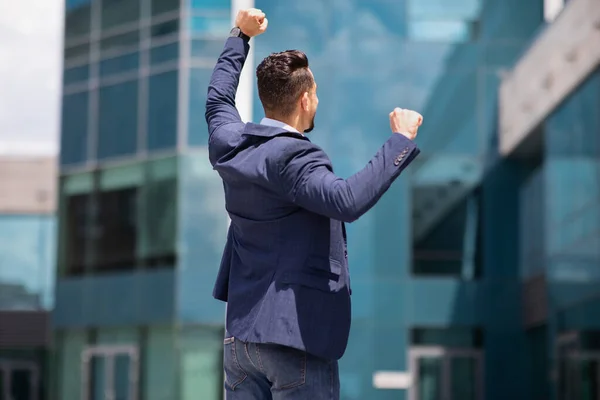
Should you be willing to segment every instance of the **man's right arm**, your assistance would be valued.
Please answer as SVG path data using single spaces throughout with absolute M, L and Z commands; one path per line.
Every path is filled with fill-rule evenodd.
M 248 38 L 236 37 L 230 37 L 227 41 L 224 49 L 214 69 L 208 89 L 205 115 L 209 130 L 209 137 L 220 127 L 226 124 L 242 122 L 239 114 L 236 108 L 235 99 L 240 77 L 249 49 Z M 261 34 L 267 29 L 268 21 L 263 12 L 256 9 L 248 9 L 239 11 L 236 21 L 236 26 L 248 37 L 253 37 Z
M 413 141 L 400 134 L 394 134 L 385 143 L 378 152 L 361 171 L 347 179 L 342 179 L 334 174 L 329 159 L 321 149 L 307 141 L 289 138 L 276 139 L 287 141 L 273 177 L 281 194 L 297 205 L 313 212 L 344 222 L 353 222 L 374 206 L 381 197 L 389 188 L 392 183 L 420 152 Z
M 213 134 L 216 129 L 228 123 L 241 122 L 240 116 L 236 108 L 235 99 L 241 72 L 245 62 L 249 49 L 249 44 L 247 40 L 239 37 L 230 37 L 227 41 L 224 50 L 219 58 L 212 74 L 207 94 L 206 109 L 205 115 L 209 131 L 209 138 Z

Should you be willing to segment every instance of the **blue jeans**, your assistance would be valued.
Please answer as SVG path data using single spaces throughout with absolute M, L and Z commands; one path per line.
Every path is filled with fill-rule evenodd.
M 224 363 L 226 400 L 339 400 L 340 392 L 338 362 L 334 360 L 325 360 L 293 348 L 272 344 L 246 343 L 227 335 L 224 341 Z

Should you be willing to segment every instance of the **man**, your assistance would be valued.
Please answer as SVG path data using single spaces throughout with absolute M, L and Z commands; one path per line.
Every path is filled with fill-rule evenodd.
M 304 135 L 312 130 L 318 103 L 317 86 L 305 55 L 299 51 L 288 51 L 270 55 L 257 68 L 258 91 L 266 116 L 260 124 L 243 124 L 235 106 L 235 96 L 240 74 L 249 49 L 249 38 L 264 33 L 269 22 L 260 10 L 250 9 L 240 12 L 211 78 L 206 106 L 206 117 L 209 128 L 209 154 L 211 163 L 223 180 L 227 211 L 232 219 L 213 297 L 228 302 L 224 346 L 225 387 L 228 400 L 273 399 L 285 400 L 306 399 L 339 399 L 338 361 L 346 349 L 351 320 L 350 297 L 351 292 L 347 259 L 345 222 L 352 222 L 372 208 L 401 172 L 420 153 L 413 142 L 423 118 L 414 111 L 395 109 L 389 116 L 393 133 L 362 171 L 345 180 L 335 176 L 328 156 Z

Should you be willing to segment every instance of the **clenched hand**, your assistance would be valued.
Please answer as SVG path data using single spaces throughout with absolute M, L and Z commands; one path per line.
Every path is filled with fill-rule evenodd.
M 244 10 L 240 10 L 236 18 L 236 25 L 246 36 L 253 37 L 259 35 L 265 32 L 267 28 L 268 24 L 268 20 L 265 14 L 261 10 L 253 8 L 248 9 Z
M 418 113 L 414 111 L 400 108 L 396 108 L 389 114 L 390 122 L 390 126 L 393 133 L 398 133 L 403 135 L 412 141 L 416 138 L 418 129 L 421 125 L 423 121 L 423 117 Z

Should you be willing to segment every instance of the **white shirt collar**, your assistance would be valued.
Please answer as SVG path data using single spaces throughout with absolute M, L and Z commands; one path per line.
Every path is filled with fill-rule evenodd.
M 268 118 L 263 118 L 260 123 L 260 125 L 262 125 L 280 128 L 286 130 L 290 132 L 294 132 L 302 135 L 304 135 L 291 126 L 280 121 Z

